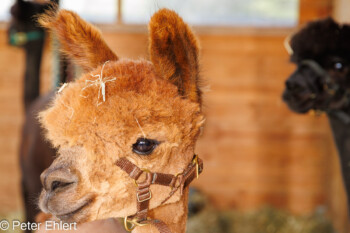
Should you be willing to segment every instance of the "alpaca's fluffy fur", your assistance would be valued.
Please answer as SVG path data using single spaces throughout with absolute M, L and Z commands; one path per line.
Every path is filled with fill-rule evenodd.
M 118 60 L 118 57 L 110 50 L 108 46 L 102 38 L 101 34 L 98 29 L 82 20 L 78 15 L 73 12 L 64 10 L 59 11 L 56 15 L 56 10 L 51 10 L 41 16 L 38 20 L 41 25 L 54 33 L 58 38 L 61 44 L 62 52 L 69 56 L 70 58 L 74 59 L 76 63 L 86 71 L 90 71 L 92 69 L 108 60 Z
M 167 140 L 173 139 L 176 144 L 194 137 L 192 130 L 199 118 L 201 118 L 199 106 L 186 99 L 181 98 L 177 92 L 177 88 L 171 83 L 156 76 L 153 65 L 146 60 L 134 61 L 124 59 L 115 62 L 110 62 L 105 65 L 103 73 L 104 77 L 116 77 L 115 81 L 106 83 L 106 101 L 97 107 L 97 103 L 103 101 L 98 98 L 99 86 L 92 86 L 83 90 L 89 83 L 85 81 L 95 79 L 89 73 L 84 75 L 75 82 L 68 85 L 56 99 L 51 108 L 41 114 L 43 123 L 48 132 L 48 137 L 56 147 L 80 145 L 93 148 L 105 148 L 105 142 L 118 142 L 123 149 L 125 145 L 135 142 L 137 138 L 143 136 L 136 121 L 136 118 L 149 138 L 150 131 L 160 131 L 164 127 L 170 128 Z M 92 74 L 99 74 L 101 69 L 100 65 Z M 128 132 L 138 132 L 131 137 Z
M 135 61 L 124 59 L 119 60 L 103 41 L 96 29 L 71 12 L 62 10 L 55 14 L 48 14 L 41 19 L 42 23 L 52 31 L 57 33 L 64 50 L 75 62 L 91 72 L 85 74 L 76 81 L 71 83 L 58 94 L 51 107 L 40 114 L 40 119 L 47 132 L 47 136 L 54 146 L 60 149 L 60 155 L 49 169 L 53 170 L 58 167 L 67 167 L 80 178 L 75 192 L 59 193 L 49 200 L 47 192 L 42 191 L 40 204 L 42 209 L 57 215 L 70 205 L 75 206 L 84 201 L 90 204 L 66 220 L 84 221 L 112 217 L 121 217 L 135 214 L 136 208 L 135 186 L 132 179 L 114 164 L 117 159 L 125 156 L 140 167 L 156 172 L 176 174 L 182 171 L 191 160 L 198 135 L 204 120 L 201 110 L 201 93 L 198 86 L 199 73 L 198 62 L 198 46 L 194 36 L 189 28 L 175 12 L 164 9 L 157 12 L 152 18 L 150 24 L 150 46 L 151 62 L 144 60 Z M 159 207 L 160 203 L 170 192 L 170 188 L 153 185 L 150 204 L 152 215 L 165 221 L 174 232 L 184 232 L 187 207 L 187 194 L 181 197 L 178 192 L 166 203 L 174 203 Z M 156 139 L 161 143 L 150 156 L 141 156 L 132 152 L 132 145 L 139 138 L 143 137 L 143 131 L 147 138 Z M 88 80 L 97 80 L 92 75 L 100 74 L 104 62 L 103 78 L 115 78 L 115 80 L 106 83 L 106 101 L 102 103 L 102 97 L 98 98 L 99 86 L 85 87 L 90 84 Z M 135 229 L 139 232 L 149 232 L 149 227 Z
M 175 14 L 166 14 L 166 10 L 163 10 L 164 14 L 161 11 L 152 17 L 149 27 L 150 33 L 150 55 L 152 63 L 155 65 L 156 71 L 159 75 L 177 85 L 179 89 L 180 94 L 187 95 L 190 100 L 201 103 L 201 91 L 199 87 L 200 82 L 199 78 L 198 55 L 198 44 L 196 39 L 186 24 Z M 173 43 L 169 43 L 170 40 Z
M 350 25 L 342 25 L 337 23 L 331 18 L 327 18 L 325 19 L 311 22 L 302 29 L 292 37 L 291 42 L 291 46 L 293 53 L 291 57 L 291 61 L 297 63 L 305 59 L 312 59 L 317 61 L 325 56 L 337 55 L 350 58 L 350 44 L 348 40 L 350 37 Z

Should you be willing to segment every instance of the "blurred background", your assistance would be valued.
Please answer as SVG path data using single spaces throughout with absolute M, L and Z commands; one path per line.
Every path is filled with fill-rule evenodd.
M 308 21 L 331 16 L 343 23 L 350 23 L 350 1 L 344 0 L 176 0 L 60 0 L 60 7 L 77 11 L 82 17 L 96 25 L 101 30 L 106 41 L 119 57 L 134 58 L 147 57 L 147 24 L 150 17 L 157 9 L 164 7 L 176 10 L 193 28 L 199 39 L 201 46 L 201 59 L 202 75 L 207 86 L 204 101 L 207 118 L 206 128 L 197 145 L 196 152 L 205 160 L 205 169 L 200 179 L 194 182 L 194 186 L 203 192 L 214 211 L 233 211 L 233 215 L 240 216 L 240 224 L 250 218 L 244 216 L 258 216 L 261 211 L 268 211 L 264 216 L 289 216 L 288 220 L 303 217 L 311 219 L 315 214 L 324 216 L 322 221 L 330 223 L 338 233 L 349 232 L 345 193 L 340 173 L 337 155 L 328 122 L 325 116 L 298 115 L 290 111 L 281 99 L 284 83 L 295 67 L 289 63 L 289 56 L 283 45 L 285 38 L 295 32 Z M 1 0 L 0 9 L 0 216 L 16 216 L 23 215 L 23 204 L 20 184 L 21 178 L 18 154 L 22 127 L 25 113 L 23 102 L 25 62 L 25 55 L 23 49 L 9 45 L 7 31 L 10 19 L 10 7 L 16 2 L 13 0 Z M 40 93 L 44 94 L 57 86 L 55 55 L 52 51 L 53 45 L 52 40 L 49 36 L 45 42 L 40 77 Z M 273 226 L 269 227 L 264 230 L 254 232 L 281 232 Z M 300 229 L 293 232 L 305 232 Z

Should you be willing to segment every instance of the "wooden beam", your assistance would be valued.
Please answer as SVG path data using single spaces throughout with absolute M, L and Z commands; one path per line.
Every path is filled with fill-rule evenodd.
M 332 15 L 333 3 L 334 0 L 316 0 L 318 1 L 312 0 L 300 0 L 299 7 L 300 11 L 299 20 L 299 24 L 302 25 L 310 21 L 315 20 L 320 18 L 324 18 Z M 343 0 L 346 1 L 348 0 Z
M 350 8 L 350 1 L 348 0 L 334 0 L 333 10 L 332 14 L 335 19 L 339 22 L 344 23 L 350 23 L 350 16 L 349 12 Z

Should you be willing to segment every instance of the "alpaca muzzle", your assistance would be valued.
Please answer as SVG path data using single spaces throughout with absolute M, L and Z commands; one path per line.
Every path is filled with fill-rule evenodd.
M 150 186 L 154 184 L 171 187 L 171 190 L 169 194 L 161 203 L 161 205 L 168 201 L 179 189 L 182 196 L 183 194 L 183 190 L 196 178 L 198 178 L 203 169 L 203 161 L 195 154 L 192 160 L 184 170 L 184 171 L 176 175 L 170 174 L 152 172 L 146 169 L 140 168 L 128 160 L 127 158 L 123 157 L 117 160 L 116 165 L 128 174 L 134 181 L 137 188 L 136 194 L 137 208 L 137 213 L 132 216 L 128 216 L 124 218 L 124 226 L 127 231 L 131 231 L 138 226 L 144 226 L 150 224 L 154 225 L 160 233 L 171 233 L 171 231 L 163 221 L 156 219 L 148 219 L 149 202 L 152 197 Z M 145 181 L 137 182 L 142 174 L 146 175 Z
M 323 69 L 316 61 L 312 60 L 304 60 L 302 61 L 301 61 L 299 66 L 305 66 L 312 70 L 313 72 L 319 76 L 322 80 L 324 91 L 326 91 L 330 96 L 334 96 L 335 94 L 339 89 L 340 88 L 338 84 L 334 82 L 326 70 Z
M 330 75 L 320 64 L 313 60 L 307 59 L 298 62 L 298 68 L 289 78 L 285 83 L 285 90 L 282 96 L 283 100 L 287 103 L 290 109 L 298 113 L 305 113 L 312 109 L 321 112 L 327 112 L 333 109 L 348 103 L 349 91 L 343 87 L 333 78 Z
M 78 182 L 78 177 L 74 174 L 69 171 L 69 169 L 61 168 L 57 168 L 53 169 L 48 169 L 43 172 L 40 177 L 43 187 L 47 192 L 51 192 L 51 193 L 55 192 L 59 192 L 64 190 L 76 183 Z
M 77 214 L 80 213 L 92 202 L 93 196 L 90 194 L 81 197 L 76 195 L 77 191 L 77 187 L 79 182 L 79 176 L 68 168 L 64 166 L 59 166 L 46 169 L 40 176 L 43 187 L 43 189 L 40 195 L 39 205 L 41 210 L 46 213 L 49 213 L 57 217 L 61 220 L 66 221 L 79 221 L 85 216 Z M 64 201 L 64 204 L 61 203 Z

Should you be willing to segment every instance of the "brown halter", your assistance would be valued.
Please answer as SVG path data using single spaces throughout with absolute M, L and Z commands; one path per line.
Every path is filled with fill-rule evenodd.
M 152 197 L 152 194 L 150 189 L 150 185 L 155 184 L 172 187 L 168 197 L 161 202 L 161 205 L 171 198 L 179 188 L 181 196 L 184 190 L 193 180 L 195 178 L 199 176 L 203 169 L 203 161 L 195 154 L 191 162 L 183 172 L 175 175 L 160 173 L 153 173 L 146 169 L 141 169 L 124 157 L 117 160 L 116 165 L 128 174 L 134 181 L 137 187 L 136 195 L 137 207 L 137 212 L 134 216 L 125 217 L 124 222 L 125 229 L 128 231 L 132 231 L 137 226 L 144 226 L 150 224 L 154 225 L 160 233 L 171 233 L 171 231 L 163 221 L 155 219 L 148 219 L 149 202 Z M 142 182 L 138 183 L 137 181 L 144 172 L 147 178 Z

